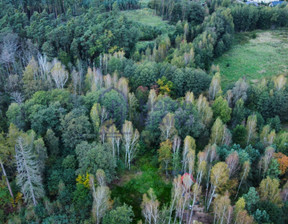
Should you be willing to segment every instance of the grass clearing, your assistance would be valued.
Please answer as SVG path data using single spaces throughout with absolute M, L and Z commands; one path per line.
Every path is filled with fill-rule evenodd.
M 287 28 L 282 30 L 277 30 L 249 32 L 236 34 L 232 48 L 220 57 L 214 60 L 214 64 L 219 65 L 222 76 L 222 81 L 224 85 L 237 81 L 240 77 L 244 77 L 254 83 L 264 77 L 282 74 L 287 74 L 288 70 L 288 32 Z
M 154 10 L 147 8 L 142 8 L 144 9 L 132 10 L 122 11 L 123 14 L 129 19 L 133 21 L 138 22 L 142 24 L 154 27 L 165 26 L 169 27 L 170 25 L 159 16 L 156 15 Z
M 158 163 L 157 154 L 148 154 L 142 155 L 130 171 L 125 172 L 121 177 L 117 184 L 113 185 L 112 189 L 112 196 L 115 200 L 116 197 L 121 203 L 125 203 L 132 206 L 135 215 L 134 222 L 135 224 L 137 220 L 141 219 L 141 205 L 143 197 L 143 194 L 147 192 L 150 188 L 153 188 L 154 192 L 162 206 L 170 202 L 172 184 L 169 181 L 168 183 L 159 172 L 158 168 Z
M 141 8 L 143 9 L 122 11 L 121 13 L 127 17 L 128 19 L 132 21 L 151 28 L 156 31 L 157 29 L 158 34 L 155 36 L 150 38 L 143 38 L 146 40 L 141 40 L 136 44 L 136 48 L 137 50 L 146 49 L 148 45 L 152 46 L 154 45 L 156 36 L 163 36 L 168 35 L 168 33 L 173 33 L 175 30 L 175 26 L 168 24 L 168 21 L 163 20 L 160 16 L 157 16 L 154 10 L 149 8 Z M 140 35 L 141 37 L 146 36 L 146 35 L 149 30 L 145 29 L 144 29 L 140 31 Z M 145 3 L 143 0 L 140 4 Z
M 151 0 L 140 0 L 139 3 L 141 4 L 141 8 L 147 8 L 150 1 Z
M 142 200 L 144 194 L 152 187 L 158 199 L 162 205 L 169 202 L 170 198 L 171 191 L 171 187 L 172 187 L 170 183 L 168 184 L 159 176 L 157 168 L 151 168 L 149 169 L 138 172 L 138 174 L 126 181 L 121 183 L 121 187 L 117 185 L 112 187 L 112 197 L 120 199 L 121 202 L 133 206 L 134 211 L 135 215 L 138 219 L 141 217 L 141 211 L 140 207 Z

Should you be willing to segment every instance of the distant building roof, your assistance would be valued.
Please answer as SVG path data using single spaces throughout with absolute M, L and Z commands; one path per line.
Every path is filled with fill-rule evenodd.
M 250 1 L 250 2 L 254 1 L 252 2 L 263 3 L 267 4 L 273 2 L 273 0 L 254 0 Z
M 285 2 L 283 1 L 274 1 L 269 4 L 270 7 L 274 7 L 283 3 Z
M 246 5 L 252 5 L 259 6 L 257 2 L 253 2 L 249 1 L 251 2 L 245 2 Z

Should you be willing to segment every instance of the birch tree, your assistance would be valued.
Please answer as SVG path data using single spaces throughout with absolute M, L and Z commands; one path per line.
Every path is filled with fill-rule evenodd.
M 223 195 L 225 196 L 220 196 L 220 195 L 215 199 L 214 206 L 214 223 L 223 223 L 228 224 L 232 222 L 233 212 L 233 207 L 231 206 L 231 202 L 229 198 L 228 194 Z
M 260 140 L 263 144 L 266 147 L 272 145 L 275 139 L 276 135 L 275 130 L 271 130 L 270 125 L 265 125 L 262 129 L 262 130 L 260 134 Z
M 47 60 L 47 56 L 45 55 L 38 54 L 38 57 L 37 57 L 40 70 L 41 78 L 43 80 L 47 80 L 49 79 L 48 75 L 52 67 L 52 64 Z
M 123 93 L 126 98 L 128 98 L 129 88 L 128 84 L 128 80 L 126 78 L 122 77 L 121 77 L 118 82 L 117 84 L 117 88 Z
M 104 144 L 106 140 L 106 136 L 108 131 L 106 125 L 102 125 L 99 130 L 99 137 L 101 141 L 102 144 Z
M 106 176 L 104 170 L 100 169 L 99 168 L 96 172 L 96 176 L 97 182 L 99 186 L 105 186 L 106 184 Z M 93 179 L 93 176 L 92 177 Z
M 19 105 L 21 105 L 25 100 L 25 98 L 22 93 L 18 92 L 12 92 L 11 95 L 11 99 L 16 103 Z
M 23 83 L 23 87 L 25 95 L 26 98 L 30 98 L 34 93 L 40 90 L 43 90 L 43 86 L 39 76 L 39 67 L 37 61 L 32 57 L 28 64 L 23 72 L 22 79 Z
M 224 125 L 224 130 L 222 138 L 221 145 L 225 145 L 229 146 L 231 144 L 232 140 L 232 135 L 230 131 L 227 127 L 228 126 Z
M 207 163 L 205 159 L 205 152 L 199 152 L 198 155 L 198 164 L 197 169 L 196 182 L 199 184 L 201 184 L 203 176 L 204 176 L 207 171 Z
M 250 115 L 247 120 L 246 128 L 247 132 L 247 140 L 246 145 L 247 145 L 255 138 L 256 132 L 257 123 L 257 119 L 256 115 Z
M 273 144 L 276 137 L 276 133 L 274 129 L 272 130 L 271 131 L 268 136 L 267 139 L 267 146 L 271 146 Z
M 180 219 L 180 223 L 182 223 L 184 216 L 186 206 L 187 207 L 190 200 L 191 195 L 190 194 L 190 190 L 193 183 L 191 176 L 186 174 L 187 175 L 184 175 L 182 182 L 182 190 L 180 199 L 178 201 L 178 206 L 177 204 L 178 211 L 179 212 L 177 212 Z
M 201 94 L 197 100 L 196 105 L 197 110 L 200 116 L 202 122 L 208 127 L 213 117 L 213 112 L 210 106 L 209 107 L 209 102 L 208 102 L 206 97 L 205 97 Z
M 97 134 L 99 133 L 99 129 L 101 124 L 101 114 L 102 110 L 100 105 L 99 103 L 95 103 L 92 107 L 90 113 L 90 119 L 92 120 L 92 124 L 94 129 L 94 133 Z
M 122 139 L 122 135 L 121 135 L 120 131 L 119 131 L 116 136 L 115 140 L 116 142 L 117 152 L 118 160 L 120 157 L 120 144 Z
M 175 115 L 171 113 L 168 113 L 162 120 L 161 125 L 160 123 L 161 136 L 163 140 L 171 139 L 176 133 L 177 131 L 175 127 Z
M 172 156 L 173 172 L 174 176 L 179 170 L 180 172 L 181 168 L 180 164 L 181 160 L 179 152 L 181 143 L 181 138 L 180 140 L 179 136 L 175 135 L 173 139 L 172 152 L 173 153 Z
M 250 171 L 251 165 L 250 166 L 250 161 L 245 161 L 242 167 L 241 179 L 238 187 L 237 192 L 235 196 L 235 198 L 237 198 L 239 191 L 244 180 L 247 179 L 248 175 Z
M 260 140 L 266 147 L 268 142 L 268 137 L 270 130 L 270 125 L 265 125 L 262 129 L 262 130 L 260 134 Z
M 261 176 L 261 172 L 264 177 L 267 172 L 270 164 L 270 163 L 273 158 L 273 157 L 275 150 L 273 147 L 268 147 L 265 149 L 265 153 L 261 158 L 259 162 L 259 173 Z
M 186 136 L 185 140 L 184 138 L 184 143 L 182 157 L 182 171 L 186 173 L 189 168 L 189 159 L 190 161 L 190 166 L 191 164 L 191 160 L 192 158 L 190 154 L 188 157 L 189 152 L 194 151 L 194 156 L 195 154 L 196 146 L 195 139 L 190 136 Z
M 171 222 L 172 216 L 172 214 L 175 209 L 178 210 L 176 206 L 179 204 L 177 203 L 180 199 L 182 195 L 182 184 L 181 177 L 179 174 L 178 176 L 174 178 L 173 182 L 172 193 L 170 207 L 170 212 L 168 224 L 172 223 Z M 175 220 L 177 215 L 177 213 L 175 216 Z
M 110 195 L 110 191 L 108 187 L 102 182 L 100 182 L 98 187 L 96 189 L 95 187 L 95 183 L 93 175 L 89 175 L 90 187 L 91 185 L 93 199 L 92 214 L 93 219 L 96 224 L 100 224 L 102 219 L 103 218 L 105 214 L 111 206 Z
M 236 203 L 234 208 L 234 212 L 233 212 L 234 214 L 234 218 L 236 222 L 237 218 L 237 217 L 241 211 L 245 209 L 245 199 L 242 197 L 240 197 Z
M 278 91 L 284 88 L 286 84 L 287 80 L 287 78 L 282 74 L 278 76 L 274 79 L 274 85 L 277 91 Z
M 194 96 L 193 92 L 187 92 L 185 95 L 185 102 L 188 103 L 192 103 L 193 105 L 194 101 Z
M 185 42 L 187 39 L 188 34 L 189 30 L 189 25 L 187 21 L 184 25 L 184 36 L 183 34 L 184 38 Z
M 106 121 L 108 118 L 108 112 L 106 108 L 104 107 L 101 108 L 100 121 L 100 125 L 101 127 L 105 120 Z
M 65 68 L 61 63 L 61 62 L 56 59 L 54 59 L 52 63 L 53 65 L 53 66 L 50 73 L 51 77 L 55 84 L 57 89 L 63 89 L 65 85 L 68 80 L 69 76 L 68 73 Z
M 120 155 L 119 148 L 119 144 L 121 143 L 117 141 L 121 138 L 120 134 L 121 135 L 119 131 L 117 129 L 115 125 L 113 125 L 115 124 L 111 125 L 107 132 L 108 132 L 107 135 L 107 139 L 109 144 L 111 145 L 112 149 L 112 153 L 114 158 L 116 158 L 116 155 L 119 159 L 119 153 Z
M 201 192 L 201 186 L 197 183 L 195 183 L 192 188 L 192 204 L 190 209 L 191 209 L 189 216 L 189 222 L 187 223 L 192 223 L 193 211 L 195 210 L 193 210 L 198 197 L 200 196 Z
M 137 144 L 139 139 L 139 133 L 137 129 L 134 130 L 133 127 L 132 122 L 130 121 L 125 120 L 122 130 L 123 141 L 125 150 L 125 161 L 126 167 L 127 165 L 130 170 L 131 166 L 131 162 L 135 156 L 137 148 Z
M 103 107 L 101 108 L 100 119 L 100 126 L 98 130 L 99 130 L 99 137 L 103 144 L 105 142 L 107 135 L 109 125 L 111 125 L 112 121 L 112 120 L 105 122 L 106 121 L 108 117 L 108 113 L 105 107 Z M 91 108 L 90 117 L 95 117 L 91 120 L 94 122 L 95 121 L 95 123 L 93 123 L 95 129 L 96 128 L 97 128 L 98 123 L 97 122 L 97 113 L 95 109 L 93 112 Z M 97 112 L 99 108 L 98 106 L 97 105 L 96 109 L 98 107 Z M 92 111 L 93 114 L 91 114 Z M 94 118 L 94 121 L 93 120 Z
M 8 35 L 3 36 L 1 42 L 2 42 L 0 46 L 1 50 L 0 57 L 0 64 L 4 64 L 3 65 L 6 69 L 7 73 L 10 74 L 11 72 L 11 68 L 10 64 L 14 65 L 16 56 L 17 50 L 19 47 L 18 35 L 11 33 L 6 34 Z
M 235 84 L 235 85 L 232 90 L 233 96 L 233 100 L 234 106 L 236 102 L 240 99 L 242 99 L 244 103 L 245 102 L 247 98 L 247 91 L 249 86 L 244 79 L 240 78 Z
M 266 177 L 268 178 L 262 180 L 259 187 L 259 193 L 261 200 L 266 200 L 271 202 L 277 205 L 282 205 L 282 201 L 280 196 L 279 181 L 278 179 L 271 179 L 270 177 Z
M 251 224 L 255 223 L 253 219 L 253 216 L 249 216 L 248 212 L 245 209 L 245 201 L 243 197 L 242 197 L 236 202 L 234 212 L 234 223 L 237 224 Z
M 148 110 L 152 112 L 153 112 L 155 103 L 156 103 L 157 97 L 156 91 L 153 89 L 151 89 L 149 93 L 148 100 Z
M 207 145 L 204 152 L 205 154 L 205 159 L 207 163 L 207 174 L 206 185 L 205 200 L 205 204 L 207 204 L 208 198 L 209 189 L 210 181 L 211 171 L 213 164 L 213 163 L 217 158 L 217 153 L 216 148 L 217 150 L 217 146 L 216 144 L 210 145 L 211 144 Z
M 110 74 L 106 74 L 108 75 L 105 75 L 103 81 L 104 79 L 104 84 L 106 89 L 108 89 L 112 87 L 113 86 L 113 82 L 112 78 Z
M 85 76 L 84 83 L 84 87 L 85 91 L 92 91 L 92 83 L 94 82 L 93 77 L 93 71 L 90 66 L 89 68 L 88 66 L 87 72 Z
M 95 68 L 94 66 L 92 70 L 89 66 L 87 72 L 87 73 L 85 77 L 85 85 L 86 91 L 96 91 L 100 89 L 103 85 L 103 75 L 100 68 Z
M 211 129 L 211 135 L 210 140 L 211 144 L 216 144 L 220 146 L 221 145 L 224 134 L 224 125 L 219 117 L 215 120 L 215 121 Z
M 129 120 L 133 120 L 135 117 L 137 113 L 137 109 L 139 105 L 138 99 L 136 97 L 134 93 L 128 93 L 128 98 L 129 110 L 128 115 L 129 113 Z
M 210 100 L 214 100 L 215 99 L 217 95 L 221 94 L 222 90 L 221 89 L 221 82 L 220 73 L 217 72 L 213 77 L 211 83 L 210 82 L 209 93 L 209 98 Z
M 227 164 L 226 164 L 223 162 L 218 162 L 218 163 L 214 165 L 211 171 L 211 178 L 210 176 L 211 181 L 211 185 L 207 207 L 207 211 L 208 211 L 213 199 L 215 195 L 216 190 L 221 188 L 222 186 L 226 184 L 229 179 L 229 170 Z
M 74 69 L 73 70 L 71 74 L 72 81 L 73 85 L 74 94 L 77 94 L 78 92 L 78 88 L 79 90 L 79 94 L 81 91 L 81 87 L 80 89 L 81 84 L 81 80 L 82 78 L 80 72 L 79 72 Z
M 195 155 L 195 150 L 189 150 L 188 155 L 187 153 L 188 167 L 188 173 L 191 175 L 193 175 L 194 171 L 195 161 L 196 160 Z
M 30 204 L 31 202 L 35 207 L 40 199 L 44 196 L 44 191 L 43 187 L 41 174 L 39 168 L 39 163 L 36 156 L 33 152 L 33 148 L 31 144 L 25 139 L 23 137 L 19 137 L 15 146 L 16 156 L 17 173 L 16 180 L 17 185 L 21 188 L 21 191 L 24 196 L 25 202 Z
M 229 178 L 230 178 L 235 175 L 236 171 L 237 172 L 239 168 L 239 157 L 237 152 L 235 151 L 231 153 L 227 156 L 226 161 L 226 163 L 228 167 L 229 171 Z
M 127 79 L 123 77 L 122 79 L 124 80 L 120 81 L 118 77 L 118 73 L 116 70 L 113 74 L 112 78 L 111 76 L 112 80 L 112 85 L 114 88 L 118 88 L 118 85 L 121 86 L 122 86 L 123 83 L 124 85 L 123 84 L 124 90 L 126 88 L 123 93 L 125 92 L 127 93 L 126 96 L 126 98 L 129 91 L 128 88 L 128 81 Z M 119 87 L 121 88 L 123 87 Z
M 14 162 L 16 162 L 12 159 L 14 156 L 14 140 L 11 148 L 10 141 L 7 139 L 9 138 L 5 138 L 3 133 L 0 133 L 0 164 L 2 172 L 3 177 L 6 179 L 7 188 L 8 188 L 11 198 L 14 199 L 13 191 L 12 190 L 9 179 L 7 175 L 5 167 L 9 168 L 10 166 L 14 166 Z M 11 126 L 12 126 L 16 127 L 12 124 L 9 128 L 9 132 L 8 137 L 11 133 Z M 9 162 L 11 163 L 9 167 Z M 19 131 L 16 128 L 17 132 Z M 10 137 L 11 139 L 11 136 Z
M 234 109 L 233 107 L 232 117 L 232 119 L 233 117 L 232 122 L 234 128 L 237 124 L 242 124 L 245 119 L 245 112 L 244 101 L 241 99 L 239 99 L 235 104 Z
M 233 95 L 232 90 L 228 90 L 226 93 L 226 99 L 228 103 L 229 107 L 233 107 L 232 106 Z
M 143 215 L 145 219 L 145 223 L 153 224 L 157 224 L 160 216 L 159 206 L 160 204 L 156 197 L 156 196 L 152 188 L 150 188 L 147 193 L 143 195 L 143 200 L 141 204 L 142 212 Z
M 12 191 L 8 177 L 6 173 L 6 171 L 3 163 L 1 157 L 0 158 L 0 164 L 4 178 L 6 179 L 6 183 L 11 197 L 14 201 L 14 198 L 13 191 Z
M 171 162 L 172 156 L 172 144 L 168 138 L 166 141 L 161 143 L 158 152 L 159 155 L 158 160 L 160 163 L 160 169 L 164 169 L 165 171 L 166 177 L 168 177 L 168 170 L 170 166 L 169 166 Z
M 103 75 L 100 68 L 93 68 L 93 84 L 91 90 L 92 91 L 100 89 L 103 85 Z

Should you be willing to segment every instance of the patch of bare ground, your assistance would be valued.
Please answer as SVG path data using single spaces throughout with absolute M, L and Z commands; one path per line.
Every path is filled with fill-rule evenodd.
M 128 171 L 129 172 L 127 172 L 118 179 L 115 179 L 112 183 L 112 185 L 122 186 L 126 183 L 130 181 L 132 179 L 138 176 L 141 176 L 142 175 L 142 171 L 140 171 L 132 173 Z
M 189 217 L 190 210 L 186 210 L 184 214 L 184 217 L 185 223 L 190 224 L 193 224 L 195 220 L 196 221 L 200 222 L 204 224 L 212 224 L 213 222 L 213 218 L 211 214 L 210 213 L 206 213 L 204 207 L 197 205 L 195 205 L 193 209 L 193 216 L 191 222 L 189 223 L 189 220 L 185 220 L 185 217 Z

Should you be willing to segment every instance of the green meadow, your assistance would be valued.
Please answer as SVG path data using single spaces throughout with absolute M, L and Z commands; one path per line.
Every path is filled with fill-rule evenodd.
M 160 27 L 165 26 L 169 27 L 167 21 L 161 20 L 163 19 L 159 16 L 157 16 L 154 10 L 148 8 L 145 8 L 137 10 L 132 10 L 122 11 L 122 15 L 123 14 L 129 19 L 133 21 L 141 23 L 141 24 L 150 26 L 155 27 Z
M 271 31 L 260 31 L 240 33 L 235 35 L 235 39 L 232 48 L 220 57 L 214 60 L 214 64 L 219 65 L 222 76 L 222 81 L 225 86 L 232 81 L 237 81 L 240 77 L 244 77 L 254 83 L 264 77 L 287 73 L 288 69 L 288 30 L 273 30 Z

